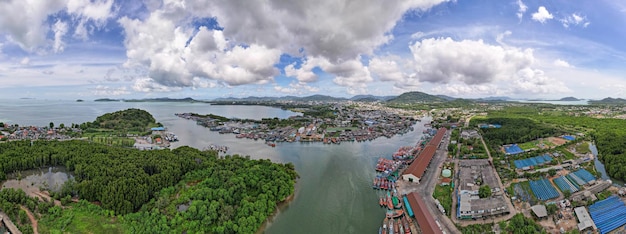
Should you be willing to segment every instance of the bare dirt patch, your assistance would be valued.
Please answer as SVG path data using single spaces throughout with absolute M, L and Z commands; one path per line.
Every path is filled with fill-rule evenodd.
M 556 137 L 549 137 L 548 139 L 550 142 L 556 146 L 559 146 L 564 144 L 568 141 L 562 138 Z

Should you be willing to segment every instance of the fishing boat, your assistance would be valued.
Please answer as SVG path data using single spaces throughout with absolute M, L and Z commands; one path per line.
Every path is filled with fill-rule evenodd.
M 389 234 L 394 234 L 394 220 L 392 219 L 391 218 L 388 225 L 389 229 Z
M 383 222 L 383 226 L 382 230 L 383 232 L 381 233 L 386 234 L 387 234 L 388 228 L 388 224 L 389 226 L 388 221 L 389 221 L 386 217 Z
M 379 200 L 379 205 L 382 206 L 380 207 L 385 206 L 385 202 L 383 197 L 380 197 Z
M 392 197 L 388 191 L 387 194 L 387 205 L 388 209 L 393 209 L 393 206 Z
M 400 233 L 398 232 L 400 229 L 398 227 L 398 222 L 393 222 L 393 230 L 397 231 L 395 233 Z
M 391 211 L 392 210 L 387 211 L 386 216 L 386 217 L 391 219 L 401 217 L 404 213 L 404 211 L 400 209 L 395 210 Z
M 409 221 L 407 220 L 406 216 L 403 216 L 402 219 L 401 218 L 404 228 L 404 234 L 411 234 L 411 230 L 409 225 Z

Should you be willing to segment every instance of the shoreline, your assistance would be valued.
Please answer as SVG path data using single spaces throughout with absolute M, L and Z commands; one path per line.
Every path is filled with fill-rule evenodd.
M 278 216 L 281 212 L 283 210 L 289 207 L 289 206 L 295 199 L 298 190 L 294 189 L 294 193 L 293 193 L 287 197 L 282 201 L 278 202 L 275 209 L 273 213 L 265 219 L 259 228 L 255 233 L 256 234 L 261 234 L 265 233 L 266 230 L 273 222 Z M 298 184 L 297 180 L 296 182 L 296 186 Z

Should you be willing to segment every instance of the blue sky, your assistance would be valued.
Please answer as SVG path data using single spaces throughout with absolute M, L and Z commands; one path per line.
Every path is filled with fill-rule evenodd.
M 506 1 L 474 0 L 470 1 L 422 0 L 368 0 L 356 1 L 326 0 L 280 1 L 276 0 L 250 1 L 153 0 L 139 1 L 92 0 L 6 0 L 0 2 L 0 98 L 79 99 L 114 98 L 185 97 L 208 99 L 221 97 L 272 96 L 324 94 L 345 97 L 361 94 L 395 95 L 410 91 L 470 98 L 493 96 L 507 96 L 517 98 L 558 98 L 568 96 L 583 98 L 626 97 L 626 2 L 605 0 L 585 1 L 516 0 Z

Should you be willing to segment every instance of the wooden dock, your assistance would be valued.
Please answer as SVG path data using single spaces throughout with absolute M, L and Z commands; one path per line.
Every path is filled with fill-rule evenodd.
M 22 233 L 14 224 L 4 212 L 0 212 L 0 220 L 8 230 L 11 234 L 22 234 Z

